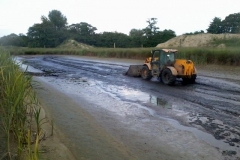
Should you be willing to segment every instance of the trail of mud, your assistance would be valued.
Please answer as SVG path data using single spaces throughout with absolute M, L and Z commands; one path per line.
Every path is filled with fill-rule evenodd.
M 33 73 L 38 76 L 54 76 L 60 79 L 67 79 L 76 82 L 86 82 L 92 79 L 91 83 L 101 91 L 114 97 L 122 101 L 146 107 L 154 116 L 158 116 L 179 121 L 179 123 L 188 127 L 195 127 L 214 136 L 216 140 L 222 141 L 230 147 L 224 150 L 225 145 L 219 147 L 223 150 L 222 155 L 239 157 L 240 153 L 240 86 L 239 84 L 225 78 L 216 78 L 203 75 L 197 77 L 196 84 L 190 85 L 183 85 L 180 79 L 177 81 L 175 86 L 171 87 L 159 83 L 157 79 L 153 79 L 152 81 L 144 81 L 139 78 L 128 77 L 123 74 L 128 70 L 128 66 L 124 64 L 95 61 L 82 60 L 55 56 L 47 56 L 43 57 L 26 57 L 24 63 L 42 71 L 42 73 Z M 175 111 L 182 112 L 184 116 L 177 116 Z

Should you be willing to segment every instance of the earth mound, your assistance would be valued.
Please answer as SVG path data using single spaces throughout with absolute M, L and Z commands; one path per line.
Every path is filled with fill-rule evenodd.
M 82 43 L 76 41 L 71 39 L 67 40 L 57 47 L 58 48 L 67 48 L 70 49 L 68 48 L 73 49 L 85 49 L 94 48 L 92 46 Z
M 225 44 L 221 44 L 217 46 L 214 46 L 214 43 L 212 43 L 216 40 L 226 40 L 236 38 L 236 39 L 240 39 L 240 34 L 216 34 L 202 33 L 204 34 L 188 35 L 183 35 L 175 37 L 167 41 L 168 42 L 158 44 L 156 47 L 160 48 L 185 47 L 225 47 Z

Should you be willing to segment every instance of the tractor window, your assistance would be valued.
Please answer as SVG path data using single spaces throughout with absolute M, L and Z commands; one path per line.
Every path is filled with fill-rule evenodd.
M 174 57 L 174 53 L 170 53 L 166 54 L 167 63 L 169 60 L 170 62 L 174 62 L 175 58 Z
M 159 54 L 160 56 L 159 51 L 155 51 L 152 58 L 153 58 L 152 61 L 159 62 L 160 58 L 159 56 Z
M 165 62 L 166 57 L 164 56 L 166 56 L 165 52 L 162 51 L 160 56 L 161 62 L 161 64 L 164 64 Z
M 174 63 L 175 58 L 174 53 L 169 52 L 171 53 L 167 53 L 163 51 L 161 53 L 161 64 L 164 65 L 169 64 L 167 65 Z

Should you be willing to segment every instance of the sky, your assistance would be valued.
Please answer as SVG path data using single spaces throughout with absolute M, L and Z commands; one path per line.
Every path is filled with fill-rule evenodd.
M 27 34 L 28 28 L 32 26 L 36 23 L 41 23 L 41 16 L 43 15 L 47 17 L 50 11 L 55 10 L 59 10 L 67 19 L 68 25 L 76 23 L 85 22 L 97 28 L 97 33 L 106 31 L 109 32 L 118 32 L 128 34 L 132 28 L 138 29 L 142 29 L 148 26 L 146 21 L 150 18 L 157 18 L 158 22 L 156 26 L 160 28 L 160 30 L 169 29 L 175 31 L 176 35 L 181 35 L 185 33 L 193 32 L 202 30 L 206 31 L 215 16 L 216 17 L 223 19 L 230 14 L 236 13 L 240 13 L 240 0 L 0 0 L 0 37 L 13 33 L 18 34 Z

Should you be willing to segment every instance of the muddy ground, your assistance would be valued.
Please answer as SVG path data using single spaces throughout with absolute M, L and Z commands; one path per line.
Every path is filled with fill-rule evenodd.
M 202 66 L 196 66 L 199 73 L 195 84 L 184 85 L 179 79 L 174 86 L 166 86 L 154 78 L 150 81 L 145 81 L 140 78 L 129 77 L 124 74 L 127 70 L 130 64 L 141 64 L 143 61 L 131 60 L 107 59 L 98 59 L 89 57 L 57 56 L 27 56 L 19 58 L 26 64 L 35 68 L 28 67 L 29 71 L 35 76 L 35 87 L 39 98 L 45 109 L 48 118 L 54 121 L 54 123 L 59 133 L 60 140 L 70 151 L 76 159 L 195 159 L 239 159 L 240 155 L 240 101 L 240 67 Z

